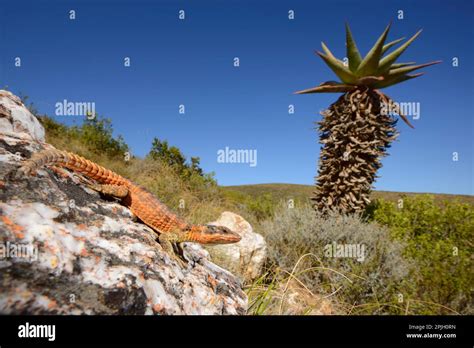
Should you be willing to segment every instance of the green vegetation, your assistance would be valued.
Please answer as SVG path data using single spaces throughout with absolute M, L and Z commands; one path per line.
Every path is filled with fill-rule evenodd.
M 245 216 L 250 216 L 250 221 L 254 222 L 258 222 L 270 217 L 274 215 L 275 200 L 270 193 L 266 193 L 258 196 L 252 196 L 237 190 L 231 190 L 223 189 L 222 191 L 226 200 L 241 210 L 246 212 Z
M 46 116 L 39 117 L 39 119 L 47 131 L 49 139 L 56 139 L 60 137 L 66 137 L 74 141 L 84 144 L 86 144 L 89 149 L 96 154 L 104 154 L 109 157 L 116 158 L 123 157 L 129 150 L 129 148 L 121 135 L 116 138 L 113 137 L 113 130 L 111 120 L 106 118 L 95 117 L 91 119 L 86 118 L 84 122 L 81 126 L 74 126 L 68 127 L 62 124 L 55 122 L 53 119 Z
M 169 146 L 166 140 L 161 141 L 161 140 L 155 137 L 152 142 L 152 147 L 148 155 L 152 159 L 161 161 L 174 168 L 179 174 L 181 176 L 188 179 L 195 175 L 202 177 L 211 184 L 216 183 L 213 178 L 213 174 L 205 174 L 200 166 L 200 157 L 191 157 L 191 162 L 187 164 L 186 158 L 179 148 L 173 146 Z
M 413 289 L 410 295 L 427 302 L 440 303 L 464 313 L 473 312 L 473 307 L 471 290 L 474 280 L 472 257 L 474 253 L 473 239 L 474 229 L 474 210 L 472 205 L 458 202 L 446 202 L 443 207 L 435 205 L 432 195 L 413 197 L 407 197 L 398 204 L 384 201 L 377 202 L 373 215 L 374 220 L 390 228 L 391 234 L 395 239 L 407 243 L 404 252 L 407 259 L 412 260 L 417 266 L 410 273 L 410 285 Z
M 279 201 L 283 200 L 286 201 L 293 199 L 296 205 L 308 202 L 311 202 L 309 198 L 314 190 L 314 185 L 287 184 L 276 183 L 272 184 L 261 184 L 249 185 L 229 186 L 223 187 L 226 191 L 230 191 L 249 196 L 253 199 L 265 195 L 272 198 L 273 205 L 277 205 Z M 414 197 L 425 194 L 421 193 L 397 192 L 381 191 L 372 191 L 370 198 L 373 201 L 381 199 L 392 202 L 398 202 L 399 199 L 406 197 Z M 434 197 L 435 204 L 439 206 L 443 206 L 445 201 L 457 201 L 474 205 L 474 196 L 470 195 L 440 194 L 429 194 Z

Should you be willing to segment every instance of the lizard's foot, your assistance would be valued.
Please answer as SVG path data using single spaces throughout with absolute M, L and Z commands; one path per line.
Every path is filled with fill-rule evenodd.
M 27 179 L 30 175 L 35 176 L 36 172 L 28 166 L 22 166 L 17 169 L 11 171 L 7 176 L 8 177 L 12 180 L 17 181 Z
M 131 220 L 136 223 L 139 222 L 139 219 L 137 215 L 136 215 L 132 212 L 130 212 L 131 216 Z
M 82 175 L 74 175 L 75 182 L 83 185 L 92 190 L 97 191 L 96 186 L 97 184 L 93 181 L 87 178 Z
M 173 247 L 173 243 L 175 238 L 172 233 L 162 233 L 159 237 L 159 242 L 165 252 L 169 255 L 172 260 L 176 261 L 177 264 L 183 268 L 187 268 L 187 262 L 181 257 L 176 253 Z
M 50 169 L 58 175 L 63 178 L 69 178 L 71 174 L 65 169 L 61 167 L 52 165 L 53 166 L 49 166 Z
M 170 255 L 173 260 L 182 268 L 186 268 L 188 267 L 188 263 L 181 258 L 180 256 L 175 253 L 171 254 L 173 255 Z

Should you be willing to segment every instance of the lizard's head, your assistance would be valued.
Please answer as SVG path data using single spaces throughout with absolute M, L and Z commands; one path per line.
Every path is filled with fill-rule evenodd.
M 200 235 L 200 239 L 202 244 L 227 244 L 239 242 L 241 240 L 241 236 L 235 232 L 226 227 L 222 226 L 210 225 L 204 225 L 201 231 Z

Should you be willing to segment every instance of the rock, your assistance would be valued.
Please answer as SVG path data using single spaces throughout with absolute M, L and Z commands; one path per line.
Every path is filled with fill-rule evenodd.
M 253 232 L 252 226 L 242 217 L 231 212 L 223 212 L 217 220 L 208 224 L 225 226 L 239 234 L 243 238 L 240 242 L 233 244 L 206 246 L 206 248 L 209 252 L 213 261 L 237 275 L 243 280 L 248 281 L 255 279 L 261 275 L 263 266 L 267 256 L 267 248 L 265 240 L 260 234 Z
M 43 142 L 45 141 L 45 133 L 44 129 L 38 121 L 23 104 L 19 98 L 8 91 L 0 90 L 0 132 L 11 137 L 36 141 Z
M 330 296 L 322 296 L 321 294 L 313 293 L 307 288 L 292 278 L 290 281 L 282 282 L 279 287 L 277 296 L 274 297 L 278 299 L 278 306 L 277 304 L 278 312 L 272 314 L 289 315 L 300 315 L 304 314 L 309 315 L 331 315 L 335 314 L 335 306 L 330 300 Z
M 184 255 L 190 260 L 186 267 L 181 267 L 164 252 L 158 242 L 156 233 L 144 224 L 132 221 L 132 217 L 128 209 L 114 201 L 106 201 L 96 193 L 66 178 L 58 177 L 49 169 L 38 170 L 37 175 L 14 181 L 9 173 L 19 167 L 22 159 L 29 157 L 45 145 L 37 143 L 44 138 L 44 130 L 34 117 L 10 92 L 0 91 L 0 102 L 2 117 L 0 121 L 0 314 L 246 314 L 247 297 L 242 290 L 240 281 L 232 274 L 209 261 L 207 252 L 194 243 L 184 243 Z

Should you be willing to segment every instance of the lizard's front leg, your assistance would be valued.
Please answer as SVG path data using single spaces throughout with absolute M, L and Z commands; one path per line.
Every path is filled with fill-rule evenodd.
M 181 266 L 186 268 L 186 262 L 176 253 L 174 249 L 173 244 L 177 244 L 183 241 L 180 231 L 171 231 L 169 232 L 161 233 L 158 239 L 160 244 L 165 252 Z

